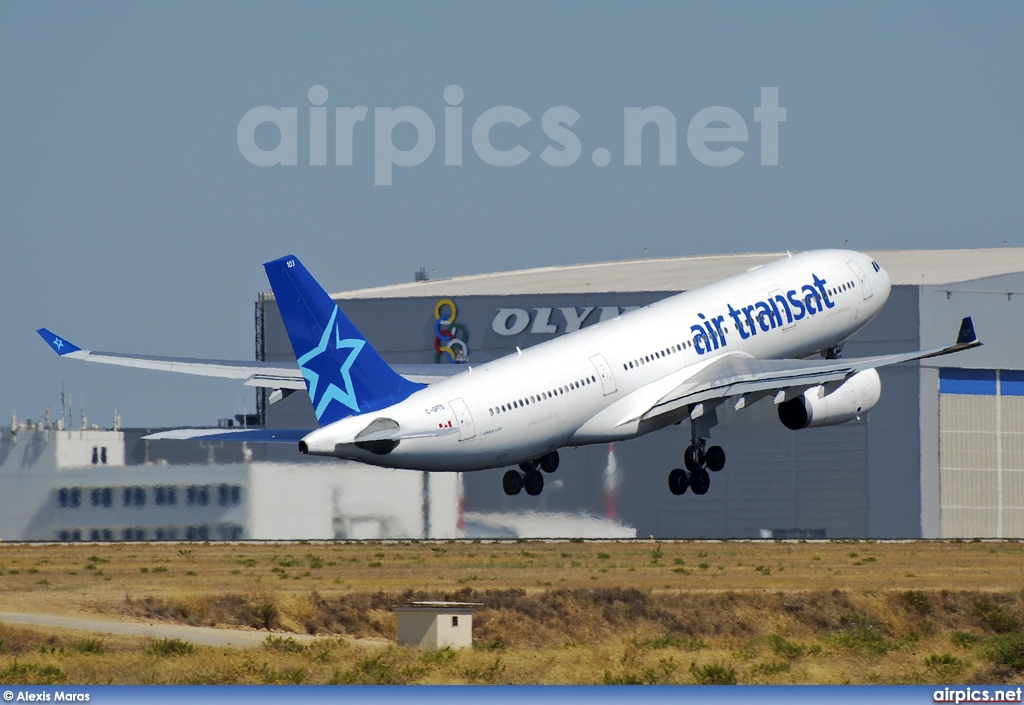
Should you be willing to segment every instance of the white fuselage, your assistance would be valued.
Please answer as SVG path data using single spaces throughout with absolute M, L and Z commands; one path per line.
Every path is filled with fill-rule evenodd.
M 711 362 L 729 354 L 765 359 L 804 358 L 850 338 L 873 318 L 889 298 L 890 277 L 866 255 L 839 249 L 796 254 L 664 300 L 468 370 L 422 389 L 398 404 L 370 413 L 348 417 L 310 433 L 304 440 L 309 453 L 348 458 L 379 466 L 436 471 L 464 471 L 506 466 L 539 457 L 559 448 L 628 439 L 680 420 L 679 416 L 641 425 L 640 415 L 662 397 Z M 389 452 L 380 455 L 354 446 L 355 436 L 381 417 L 398 423 L 404 438 Z

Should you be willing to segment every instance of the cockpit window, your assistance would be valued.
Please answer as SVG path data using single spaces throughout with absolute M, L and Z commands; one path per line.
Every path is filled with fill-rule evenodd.
M 876 272 L 880 272 L 880 267 L 877 262 L 873 261 L 871 262 L 872 266 Z

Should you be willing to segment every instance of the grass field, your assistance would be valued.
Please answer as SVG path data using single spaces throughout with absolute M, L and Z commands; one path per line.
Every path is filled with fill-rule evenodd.
M 1020 682 L 1024 669 L 1024 543 L 1012 542 L 465 542 L 221 544 L 0 545 L 0 610 L 270 630 L 262 648 L 243 650 L 194 646 L 185 642 L 0 625 L 0 683 L 909 683 Z M 458 599 L 484 603 L 474 618 L 474 649 L 422 651 L 393 645 L 398 623 L 390 607 L 414 599 Z M 323 636 L 308 645 L 288 637 L 288 632 Z

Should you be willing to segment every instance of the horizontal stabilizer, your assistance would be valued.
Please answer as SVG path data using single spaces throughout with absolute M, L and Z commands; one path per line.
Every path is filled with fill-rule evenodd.
M 155 433 L 143 436 L 143 440 L 182 440 L 199 439 L 267 443 L 296 443 L 309 434 L 310 430 L 294 429 L 256 429 L 184 428 Z

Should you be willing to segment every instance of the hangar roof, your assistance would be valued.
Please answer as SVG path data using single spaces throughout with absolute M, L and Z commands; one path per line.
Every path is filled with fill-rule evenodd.
M 564 293 L 666 291 L 689 290 L 752 267 L 786 256 L 785 252 L 773 252 L 641 259 L 558 266 L 471 275 L 362 289 L 334 294 L 335 298 L 379 298 Z M 1024 248 L 1000 248 L 941 250 L 888 250 L 866 251 L 889 272 L 893 285 L 939 285 L 985 278 L 1024 271 Z

